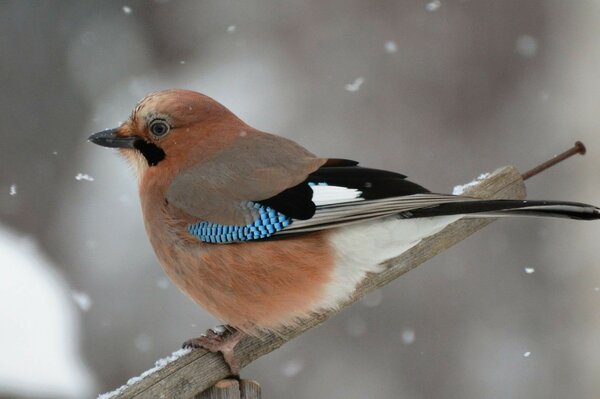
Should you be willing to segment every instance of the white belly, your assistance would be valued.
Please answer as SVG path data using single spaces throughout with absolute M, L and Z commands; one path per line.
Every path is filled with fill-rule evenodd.
M 368 272 L 376 272 L 381 271 L 381 263 L 398 256 L 415 245 L 422 239 L 441 231 L 444 227 L 461 218 L 456 215 L 414 219 L 401 219 L 395 216 L 342 227 L 335 229 L 329 237 L 336 254 L 336 262 L 332 280 L 327 289 L 319 308 L 324 309 L 336 308 L 349 297 Z

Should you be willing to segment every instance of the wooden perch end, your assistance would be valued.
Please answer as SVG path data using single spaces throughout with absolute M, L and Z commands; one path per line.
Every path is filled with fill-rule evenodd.
M 242 368 L 260 357 L 276 349 L 291 339 L 320 324 L 336 313 L 358 300 L 374 289 L 381 287 L 423 263 L 439 253 L 464 239 L 496 219 L 491 218 L 469 219 L 460 220 L 449 225 L 439 233 L 425 239 L 398 257 L 387 262 L 385 271 L 370 276 L 361 283 L 350 300 L 343 304 L 339 310 L 315 315 L 308 319 L 300 326 L 282 331 L 278 334 L 265 334 L 259 337 L 244 337 L 235 349 L 236 359 Z M 214 354 L 197 348 L 190 353 L 175 360 L 157 371 L 130 385 L 122 387 L 112 398 L 118 399 L 133 398 L 206 398 L 223 396 L 195 396 L 228 376 L 228 368 L 220 354 Z M 467 190 L 465 195 L 486 199 L 524 199 L 526 193 L 522 177 L 515 167 L 509 166 L 499 169 Z

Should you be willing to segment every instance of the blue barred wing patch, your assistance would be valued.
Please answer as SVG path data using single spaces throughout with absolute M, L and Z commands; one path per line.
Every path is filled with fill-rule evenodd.
M 194 236 L 204 242 L 211 243 L 224 243 L 243 242 L 247 241 L 267 238 L 280 231 L 292 223 L 292 219 L 281 213 L 269 207 L 257 203 L 249 202 L 248 205 L 258 210 L 259 216 L 255 222 L 244 226 L 215 224 L 210 222 L 204 221 L 188 225 L 188 231 Z

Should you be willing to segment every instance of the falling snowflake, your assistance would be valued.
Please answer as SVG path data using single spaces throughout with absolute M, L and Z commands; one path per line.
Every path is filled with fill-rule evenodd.
M 348 84 L 345 85 L 345 89 L 350 92 L 357 92 L 360 88 L 361 86 L 364 82 L 364 78 L 362 77 L 357 77 L 352 83 Z
M 17 194 L 17 188 L 15 184 L 12 184 L 9 189 L 9 195 L 14 196 Z
M 132 13 L 132 11 L 131 7 L 127 6 L 123 6 L 122 9 L 125 14 L 128 15 Z
M 91 176 L 87 174 L 79 173 L 74 178 L 79 181 L 85 180 L 86 181 L 93 182 L 95 179 Z
M 531 267 L 528 267 L 524 268 L 524 269 L 527 274 L 531 274 L 535 272 L 535 269 Z
M 531 36 L 527 35 L 518 36 L 515 47 L 517 53 L 521 56 L 525 58 L 530 58 L 534 57 L 537 53 L 538 47 L 537 40 Z
M 530 357 L 531 353 L 532 352 L 528 351 L 524 353 L 523 352 L 523 356 L 526 358 Z
M 118 200 L 121 204 L 128 205 L 132 203 L 132 198 L 127 194 L 121 194 L 118 196 Z
M 284 364 L 281 368 L 281 371 L 283 375 L 287 377 L 291 377 L 295 376 L 301 372 L 303 370 L 304 366 L 304 362 L 300 359 L 292 359 Z
M 376 307 L 381 304 L 381 303 L 383 299 L 383 295 L 381 290 L 376 290 L 366 295 L 362 300 L 363 305 L 367 307 Z
M 387 41 L 384 46 L 386 52 L 392 54 L 397 52 L 397 44 L 393 41 Z
M 89 311 L 92 305 L 92 301 L 88 294 L 84 293 L 85 292 L 72 291 L 71 294 L 72 298 L 79 308 L 84 312 L 85 312 Z
M 149 351 L 152 347 L 152 339 L 145 333 L 141 333 L 141 334 L 134 338 L 134 345 L 139 352 L 145 353 Z
M 230 25 L 229 27 L 228 25 L 227 32 L 232 33 L 234 33 L 236 30 L 236 26 L 234 25 Z
M 367 331 L 367 324 L 363 317 L 355 316 L 346 321 L 346 331 L 350 336 L 355 337 L 359 337 L 364 335 Z
M 163 368 L 169 364 L 186 355 L 190 353 L 191 349 L 188 348 L 184 349 L 180 349 L 174 352 L 169 356 L 165 358 L 157 360 L 154 367 L 144 372 L 139 376 L 130 378 L 127 382 L 127 384 L 121 386 L 113 391 L 109 392 L 99 395 L 97 399 L 108 399 L 113 398 L 118 395 L 122 393 L 130 386 L 138 383 L 148 376 L 158 371 Z
M 441 6 L 441 2 L 438 0 L 434 0 L 426 4 L 426 10 L 432 12 L 438 10 Z
M 165 290 L 169 288 L 169 282 L 167 278 L 163 277 L 158 279 L 157 279 L 156 283 L 157 287 L 163 290 Z
M 410 329 L 404 329 L 404 330 L 402 333 L 402 340 L 404 344 L 408 345 L 412 344 L 415 340 L 416 337 L 415 334 L 414 330 Z

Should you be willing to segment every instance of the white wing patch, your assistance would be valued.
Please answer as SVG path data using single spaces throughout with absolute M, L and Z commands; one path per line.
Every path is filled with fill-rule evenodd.
M 340 186 L 334 186 L 330 185 L 309 183 L 309 184 L 313 191 L 313 195 L 312 200 L 316 206 L 345 203 L 365 200 L 361 196 L 363 192 L 357 189 Z

